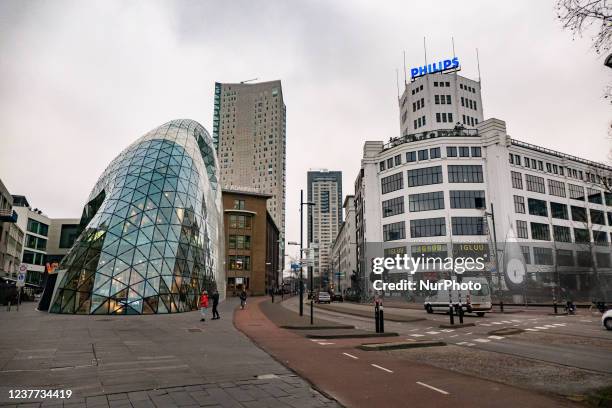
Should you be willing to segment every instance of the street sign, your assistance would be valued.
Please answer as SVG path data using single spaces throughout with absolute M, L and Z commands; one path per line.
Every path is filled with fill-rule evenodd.
M 22 263 L 19 268 L 19 271 L 17 277 L 16 287 L 24 287 L 25 285 L 26 276 L 27 272 L 27 265 Z

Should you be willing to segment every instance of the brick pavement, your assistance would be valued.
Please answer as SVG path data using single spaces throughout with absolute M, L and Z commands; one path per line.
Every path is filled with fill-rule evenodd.
M 232 299 L 220 305 L 221 320 L 200 322 L 198 312 L 168 315 L 128 316 L 84 316 L 58 315 L 36 312 L 32 303 L 23 304 L 20 312 L 0 310 L 0 406 L 36 407 L 40 406 L 105 407 L 189 407 L 193 406 L 232 407 L 337 407 L 338 403 L 321 395 L 306 382 L 258 348 L 233 327 L 232 314 L 237 302 Z M 71 389 L 75 394 L 68 400 L 12 400 L 8 398 L 8 389 Z

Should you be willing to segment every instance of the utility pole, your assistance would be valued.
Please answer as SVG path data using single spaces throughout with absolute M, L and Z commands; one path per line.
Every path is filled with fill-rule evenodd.
M 304 202 L 303 201 L 303 188 L 300 192 L 301 199 L 300 197 L 300 268 L 299 291 L 299 315 L 303 317 L 303 261 L 302 263 L 303 257 L 303 213 L 302 211 Z

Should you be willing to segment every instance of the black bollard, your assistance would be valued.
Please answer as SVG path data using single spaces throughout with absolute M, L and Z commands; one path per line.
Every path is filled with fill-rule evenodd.
M 458 312 L 460 324 L 463 324 L 463 318 L 464 314 L 462 306 L 460 302 Z
M 377 302 L 375 304 L 374 316 L 375 318 L 375 329 L 376 333 L 378 333 L 380 332 L 379 313 L 379 306 Z
M 558 312 L 558 308 L 556 300 L 553 300 L 553 304 L 554 314 L 557 314 Z
M 503 313 L 504 313 L 504 307 L 503 300 L 500 299 L 500 312 Z
M 454 319 L 453 306 L 451 302 L 449 305 L 449 310 L 450 324 L 453 325 L 454 325 Z
M 384 309 L 382 305 L 380 305 L 379 310 L 379 331 L 380 333 L 384 333 Z

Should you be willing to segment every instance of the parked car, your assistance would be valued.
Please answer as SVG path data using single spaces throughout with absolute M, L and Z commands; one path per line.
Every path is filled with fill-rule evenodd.
M 335 292 L 331 297 L 331 301 L 334 302 L 343 302 L 344 300 L 344 298 L 342 294 L 338 292 Z
M 601 324 L 608 330 L 612 330 L 612 309 L 608 310 L 602 315 Z
M 331 297 L 329 293 L 327 292 L 318 292 L 316 300 L 316 303 L 331 303 Z

